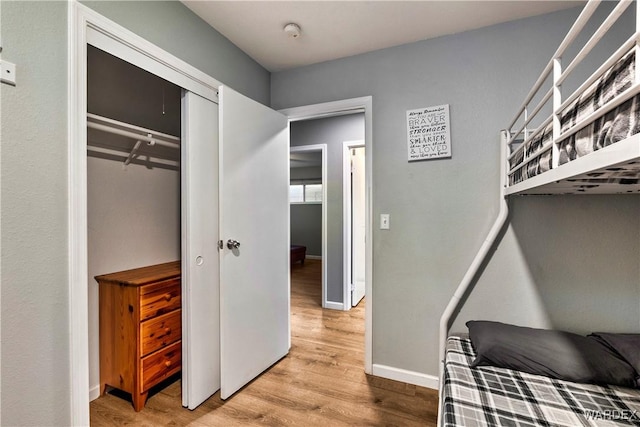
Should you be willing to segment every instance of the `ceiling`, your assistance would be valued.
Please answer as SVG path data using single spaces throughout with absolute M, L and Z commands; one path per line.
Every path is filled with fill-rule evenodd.
M 275 72 L 450 34 L 458 33 L 499 23 L 552 12 L 584 4 L 582 0 L 557 1 L 535 1 L 521 0 L 499 1 L 469 0 L 465 1 L 362 1 L 354 0 L 332 1 L 270 1 L 226 1 L 182 0 L 185 5 L 269 71 Z M 291 38 L 283 31 L 284 25 L 295 21 L 301 28 L 303 33 L 297 38 Z

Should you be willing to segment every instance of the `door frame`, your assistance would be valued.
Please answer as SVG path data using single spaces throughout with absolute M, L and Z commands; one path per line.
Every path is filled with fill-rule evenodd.
M 372 152 L 373 130 L 372 118 L 373 102 L 371 96 L 361 97 L 283 109 L 279 111 L 288 116 L 290 122 L 336 116 L 364 112 L 365 120 L 365 134 L 364 145 L 366 154 L 365 158 L 366 208 L 366 225 L 365 282 L 365 293 L 367 300 L 365 307 L 365 346 L 364 369 L 366 374 L 372 374 L 373 367 L 372 356 L 373 299 L 373 259 L 372 192 L 373 160 Z
M 352 223 L 351 218 L 352 214 L 351 207 L 352 190 L 351 179 L 351 174 L 350 149 L 355 148 L 365 147 L 365 140 L 357 140 L 355 141 L 343 141 L 342 159 L 343 165 L 343 248 L 344 246 L 343 259 L 343 287 L 344 293 L 343 300 L 345 304 L 344 310 L 348 310 L 352 308 L 352 292 L 350 288 L 352 273 Z M 366 163 L 367 153 L 365 148 L 365 167 Z M 365 297 L 366 295 L 366 284 L 365 282 Z
M 322 185 L 322 216 L 321 220 L 322 224 L 321 239 L 322 249 L 321 247 L 322 269 L 321 276 L 322 288 L 322 307 L 327 308 L 331 303 L 328 304 L 327 297 L 327 207 L 328 203 L 327 196 L 327 144 L 312 144 L 314 145 L 296 146 L 290 146 L 290 153 L 314 151 L 320 151 L 322 159 L 322 177 L 321 181 Z
M 88 301 L 87 206 L 87 189 L 86 128 L 87 92 L 86 88 L 87 72 L 87 45 L 90 40 L 107 52 L 217 103 L 217 89 L 222 83 L 89 8 L 73 0 L 68 2 L 67 10 L 68 26 L 68 95 L 67 99 L 68 113 L 67 121 L 68 141 L 68 245 L 69 332 L 70 412 L 71 425 L 89 425 L 89 372 Z

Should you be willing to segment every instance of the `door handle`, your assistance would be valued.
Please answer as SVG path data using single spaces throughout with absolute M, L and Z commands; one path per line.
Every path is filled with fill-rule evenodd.
M 231 250 L 236 249 L 240 247 L 240 242 L 230 239 L 227 242 L 227 248 Z

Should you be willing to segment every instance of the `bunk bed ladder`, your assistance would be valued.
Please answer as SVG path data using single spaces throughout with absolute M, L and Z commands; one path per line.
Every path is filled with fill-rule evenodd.
M 498 215 L 486 238 L 465 274 L 462 280 L 448 304 L 440 320 L 439 343 L 439 389 L 440 405 L 442 408 L 442 393 L 444 386 L 444 368 L 446 344 L 451 321 L 456 311 L 461 305 L 462 299 L 467 292 L 471 289 L 473 282 L 483 264 L 491 256 L 491 250 L 494 246 L 500 233 L 507 221 L 508 215 L 508 205 L 505 193 L 508 150 L 507 142 L 512 138 L 508 131 L 504 130 L 501 133 L 500 181 L 500 205 Z M 438 411 L 438 425 L 442 425 L 441 422 L 441 411 Z

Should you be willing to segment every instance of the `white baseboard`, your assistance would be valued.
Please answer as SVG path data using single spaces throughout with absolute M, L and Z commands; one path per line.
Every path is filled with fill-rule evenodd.
M 314 255 L 306 255 L 305 257 L 306 259 L 317 260 L 322 260 L 322 256 Z
M 439 380 L 437 376 L 424 374 L 420 373 L 378 364 L 373 364 L 372 371 L 373 375 L 385 378 L 432 389 L 438 390 Z
M 92 401 L 96 399 L 100 396 L 100 386 L 99 384 L 89 388 L 89 401 Z
M 344 305 L 343 303 L 328 301 L 326 301 L 325 306 L 324 308 L 338 310 L 344 310 Z

